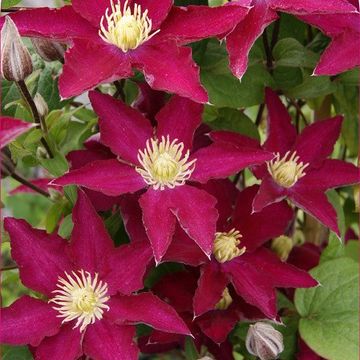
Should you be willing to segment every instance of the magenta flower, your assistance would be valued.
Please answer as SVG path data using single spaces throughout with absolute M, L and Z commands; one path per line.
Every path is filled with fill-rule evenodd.
M 322 55 L 314 71 L 314 75 L 335 75 L 360 65 L 360 53 L 358 50 L 360 47 L 360 13 L 347 13 L 345 14 L 311 15 L 303 16 L 298 17 L 304 21 L 316 27 L 317 27 L 329 37 L 331 38 L 331 42 Z
M 17 137 L 29 130 L 31 128 L 35 126 L 35 124 L 25 122 L 21 120 L 9 117 L 0 117 L 0 148 L 4 147 L 14 140 Z
M 122 246 L 115 250 L 102 221 L 83 192 L 79 191 L 76 205 L 73 212 L 74 229 L 69 243 L 55 234 L 47 235 L 44 231 L 33 229 L 24 221 L 11 218 L 5 218 L 5 228 L 9 233 L 11 238 L 12 256 L 19 266 L 20 277 L 24 285 L 44 295 L 46 301 L 24 295 L 9 307 L 2 309 L 2 324 L 0 334 L 1 343 L 16 345 L 30 344 L 35 347 L 35 359 L 48 359 L 51 353 L 51 359 L 77 359 L 83 354 L 96 359 L 122 359 L 137 360 L 139 351 L 133 341 L 135 330 L 134 324 L 142 322 L 161 330 L 183 334 L 189 334 L 189 329 L 173 309 L 151 293 L 131 294 L 142 287 L 142 279 L 146 270 L 148 256 L 147 251 L 138 244 Z
M 91 92 L 90 97 L 94 110 L 99 114 L 99 124 L 102 143 L 110 147 L 113 153 L 117 155 L 117 159 L 95 161 L 79 169 L 69 172 L 54 182 L 59 185 L 77 184 L 112 196 L 146 190 L 140 197 L 140 204 L 143 214 L 143 223 L 151 243 L 156 261 L 160 262 L 172 240 L 177 222 L 208 256 L 211 254 L 216 221 L 218 216 L 215 206 L 216 200 L 205 191 L 193 186 L 188 182 L 205 182 L 212 178 L 224 178 L 250 165 L 259 164 L 271 159 L 273 155 L 253 146 L 251 139 L 243 137 L 244 143 L 240 146 L 234 146 L 221 142 L 215 142 L 208 146 L 191 153 L 194 132 L 201 122 L 203 106 L 187 99 L 174 96 L 161 110 L 156 116 L 158 126 L 154 129 L 149 121 L 142 114 L 107 95 Z
M 274 153 L 275 158 L 265 165 L 254 170 L 257 177 L 262 179 L 261 185 L 253 204 L 254 211 L 258 212 L 270 204 L 280 201 L 286 197 L 292 200 L 294 204 L 310 214 L 339 235 L 336 212 L 325 196 L 326 190 L 359 182 L 359 169 L 352 164 L 343 161 L 326 158 L 332 153 L 334 145 L 340 134 L 342 117 L 338 116 L 330 119 L 316 122 L 306 127 L 299 136 L 291 122 L 291 118 L 282 102 L 272 90 L 266 89 L 266 102 L 269 114 L 268 123 L 268 136 L 263 148 Z
M 98 84 L 132 76 L 134 68 L 143 72 L 146 80 L 153 88 L 164 90 L 187 97 L 199 102 L 207 102 L 208 97 L 199 80 L 198 68 L 192 60 L 191 49 L 179 45 L 226 33 L 231 30 L 239 19 L 243 18 L 249 10 L 247 6 L 227 6 L 219 8 L 211 8 L 203 6 L 173 7 L 173 0 L 128 0 L 124 1 L 108 0 L 73 0 L 72 5 L 55 10 L 44 8 L 18 12 L 11 16 L 22 35 L 51 38 L 66 41 L 71 41 L 72 47 L 65 55 L 65 64 L 59 83 L 60 93 L 65 98 L 77 95 L 92 88 Z
M 227 49 L 230 57 L 230 66 L 231 70 L 235 76 L 241 79 L 247 69 L 248 63 L 248 56 L 251 49 L 257 38 L 260 37 L 266 27 L 278 18 L 277 11 L 288 13 L 294 15 L 326 14 L 324 18 L 331 14 L 346 12 L 355 12 L 356 10 L 347 0 L 332 0 L 319 3 L 317 0 L 289 0 L 285 1 L 281 0 L 252 0 L 251 4 L 252 8 L 246 16 L 245 19 L 241 18 L 235 28 L 226 38 Z M 242 3 L 240 0 L 237 2 Z

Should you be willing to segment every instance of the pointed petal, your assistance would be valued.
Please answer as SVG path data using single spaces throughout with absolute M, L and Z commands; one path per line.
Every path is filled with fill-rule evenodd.
M 328 227 L 333 231 L 339 236 L 340 234 L 337 222 L 337 214 L 335 210 L 328 200 L 324 192 L 320 190 L 313 188 L 306 188 L 300 187 L 293 190 L 290 195 L 291 198 L 295 204 L 297 206 L 314 217 L 323 224 Z
M 200 277 L 198 281 L 198 287 L 196 290 L 193 301 L 194 313 L 195 316 L 199 316 L 207 312 L 207 311 L 214 310 L 216 305 L 220 301 L 223 292 L 225 288 L 228 284 L 229 280 L 225 274 L 221 270 L 221 265 L 214 260 L 201 267 L 201 273 Z
M 79 190 L 77 201 L 73 210 L 72 216 L 74 227 L 71 236 L 69 250 L 74 262 L 80 269 L 84 269 L 85 271 L 102 273 L 104 262 L 110 254 L 114 247 L 112 240 L 108 234 L 102 220 L 96 212 L 90 201 L 82 190 Z
M 292 250 L 287 260 L 288 263 L 293 265 L 301 269 L 308 271 L 317 266 L 319 263 L 321 252 L 321 248 L 311 243 L 305 243 L 300 246 L 295 246 Z
M 28 180 L 28 181 L 45 191 L 49 189 L 53 189 L 61 193 L 62 193 L 62 187 L 50 184 L 48 183 L 54 179 L 48 178 L 36 178 L 38 179 Z M 29 187 L 25 185 L 19 185 L 19 186 L 12 190 L 9 194 L 11 195 L 15 195 L 19 193 L 29 193 L 38 194 L 36 191 Z
M 230 143 L 235 146 L 238 147 L 252 147 L 260 149 L 261 147 L 259 141 L 257 140 L 241 134 L 230 131 L 223 130 L 219 130 L 217 131 L 212 131 L 209 133 L 209 137 L 215 142 L 225 142 Z
M 265 91 L 265 96 L 268 113 L 267 130 L 268 136 L 264 146 L 265 149 L 273 152 L 278 152 L 282 155 L 292 148 L 295 142 L 297 135 L 296 128 L 292 124 L 290 115 L 278 96 L 274 91 L 267 87 Z
M 200 83 L 199 73 L 199 69 L 192 59 L 192 52 L 190 48 L 186 47 L 178 47 L 174 42 L 165 42 L 167 43 L 150 44 L 146 44 L 138 48 L 133 54 L 133 58 L 134 66 L 142 71 L 148 84 L 153 88 L 157 90 L 163 90 L 174 93 L 181 96 L 190 98 L 194 101 L 204 103 L 208 101 L 207 93 Z
M 8 307 L 1 309 L 1 317 L 0 340 L 1 344 L 22 345 L 30 344 L 36 346 L 41 342 L 44 337 L 55 335 L 59 331 L 61 324 L 61 319 L 56 317 L 57 313 L 50 305 L 43 301 L 24 295 Z
M 59 85 L 60 95 L 64 98 L 68 98 L 79 95 L 86 91 L 91 89 L 100 84 L 110 82 L 122 78 L 126 78 L 132 75 L 131 67 L 127 56 L 113 46 L 79 39 L 74 41 L 73 47 L 65 53 L 65 63 L 62 74 L 59 79 Z
M 269 205 L 261 211 L 253 214 L 252 211 L 252 206 L 253 200 L 260 186 L 255 185 L 250 187 L 249 187 L 239 193 L 232 219 L 232 226 L 239 230 L 242 236 L 241 241 L 241 247 L 245 246 L 247 251 L 251 252 L 267 241 L 278 236 L 283 235 L 286 231 L 294 215 L 294 214 L 290 206 L 284 201 Z
M 159 1 L 147 0 L 137 0 L 133 2 L 136 3 L 141 6 L 141 7 L 143 11 L 148 10 L 148 15 L 150 19 L 152 22 L 152 30 L 155 30 L 159 28 L 161 24 L 168 15 L 173 5 L 173 0 L 163 0 Z
M 44 360 L 49 359 L 49 354 L 51 354 L 51 360 L 69 360 L 78 359 L 82 354 L 81 343 L 82 335 L 78 328 L 73 330 L 73 324 L 63 324 L 59 333 L 54 336 L 45 338 L 41 343 L 35 350 L 36 358 L 38 360 Z
M 305 14 L 303 15 L 314 13 L 318 14 L 321 13 L 328 14 L 326 13 L 332 14 L 346 12 L 352 12 L 356 9 L 351 5 L 349 1 L 345 0 L 331 0 L 326 2 L 320 6 L 318 0 L 303 0 L 300 2 L 297 0 L 287 0 L 286 2 L 279 0 L 271 0 L 270 2 L 272 7 L 278 11 L 289 12 L 287 13 L 299 15 Z
M 284 188 L 279 186 L 273 181 L 272 177 L 267 175 L 267 176 L 263 178 L 259 189 L 257 194 L 254 199 L 253 204 L 253 212 L 259 212 L 267 206 L 274 203 L 279 202 L 285 198 L 287 194 L 287 190 Z
M 75 12 L 72 6 L 64 6 L 58 9 L 40 8 L 25 10 L 21 10 L 9 15 L 15 23 L 21 35 L 33 37 L 42 37 L 51 38 L 59 40 L 66 40 L 76 38 L 94 39 L 98 37 L 97 29 L 95 28 Z M 0 18 L 0 29 L 3 25 L 5 20 L 5 16 Z
M 200 6 L 173 7 L 168 17 L 162 27 L 160 35 L 166 38 L 174 39 L 181 44 L 185 44 L 206 38 L 224 34 L 230 31 L 245 17 L 249 10 L 248 7 L 235 3 L 230 5 L 216 7 Z
M 189 335 L 190 331 L 184 322 L 172 307 L 151 293 L 148 292 L 129 296 L 118 296 L 112 297 L 109 303 L 110 310 L 107 314 L 114 322 L 118 323 L 133 324 L 144 323 L 158 330 L 173 333 Z
M 256 1 L 253 7 L 245 17 L 226 38 L 226 42 L 230 63 L 230 69 L 235 76 L 241 79 L 246 71 L 248 64 L 248 57 L 250 50 L 258 37 L 262 34 L 265 28 L 271 23 L 277 19 L 277 15 L 276 12 L 270 9 L 266 1 Z
M 263 163 L 273 157 L 273 154 L 260 149 L 242 147 L 242 148 L 223 142 L 216 142 L 208 146 L 200 149 L 191 156 L 191 159 L 196 159 L 195 168 L 191 176 L 191 180 L 204 183 L 211 179 L 225 178 L 236 173 L 249 166 Z
M 102 143 L 110 147 L 112 151 L 123 159 L 134 164 L 139 164 L 137 157 L 139 150 L 144 150 L 146 146 L 146 141 L 152 137 L 153 133 L 153 129 L 149 121 L 139 112 L 132 108 L 125 105 L 122 101 L 114 99 L 113 97 L 93 91 L 89 95 L 93 107 L 95 111 L 99 116 L 99 124 Z
M 311 164 L 312 166 L 316 167 L 320 165 L 324 159 L 331 155 L 335 144 L 340 134 L 343 117 L 341 116 L 337 116 L 330 119 L 318 121 L 304 128 L 304 129 L 298 138 L 295 145 L 295 149 L 302 162 Z M 318 135 L 322 133 L 322 137 Z
M 104 15 L 107 8 L 111 9 L 109 0 L 73 0 L 72 5 L 73 9 L 82 17 L 91 23 L 95 28 L 99 28 L 101 17 Z
M 4 228 L 9 233 L 11 241 L 11 249 L 12 258 L 17 262 L 22 283 L 27 287 L 51 297 L 59 276 L 63 275 L 64 271 L 68 271 L 72 269 L 70 261 L 65 254 L 67 242 L 55 234 L 49 235 L 44 231 L 33 228 L 23 220 L 12 218 L 5 218 L 4 223 Z
M 9 117 L 0 117 L 0 148 L 3 148 L 17 137 L 24 133 L 34 126 L 36 124 L 25 122 L 21 120 Z
M 202 105 L 194 102 L 189 99 L 180 97 L 175 95 L 170 100 L 160 111 L 156 116 L 157 124 L 157 136 L 160 140 L 163 135 L 166 138 L 168 134 L 171 140 L 178 139 L 178 141 L 184 143 L 184 153 L 192 148 L 192 144 L 195 131 L 199 126 L 201 124 L 203 107 Z
M 101 321 L 97 321 L 92 325 L 87 328 L 83 342 L 83 350 L 85 354 L 91 358 L 99 360 L 137 360 L 139 351 L 133 339 L 135 335 L 135 326 L 118 326 L 105 320 Z
M 110 271 L 103 277 L 103 281 L 107 283 L 109 287 L 109 295 L 119 292 L 122 294 L 128 295 L 143 288 L 143 280 L 149 265 L 152 262 L 153 256 L 152 250 L 148 242 L 137 242 L 127 245 L 123 245 L 113 251 L 107 260 Z
M 127 193 L 133 193 L 143 188 L 146 184 L 140 175 L 136 172 L 134 168 L 115 159 L 108 160 L 101 160 L 92 162 L 79 169 L 74 170 L 53 181 L 54 184 L 63 186 L 73 184 L 83 186 L 90 189 L 104 193 L 106 195 L 115 196 Z

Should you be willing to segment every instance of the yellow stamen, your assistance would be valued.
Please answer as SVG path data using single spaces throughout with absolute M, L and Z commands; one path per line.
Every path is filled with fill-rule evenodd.
M 114 4 L 114 0 L 110 0 L 111 8 L 107 8 L 105 14 L 101 19 L 100 24 L 99 36 L 106 42 L 116 46 L 124 52 L 135 49 L 146 41 L 147 41 L 161 30 L 158 30 L 150 34 L 152 29 L 152 22 L 148 16 L 148 10 L 142 11 L 141 6 L 135 3 L 133 5 L 133 11 L 128 4 L 128 0 L 126 0 L 122 10 L 121 7 L 120 0 L 117 0 L 117 4 Z M 106 20 L 106 26 L 104 23 Z
M 66 278 L 59 277 L 56 290 L 52 292 L 58 295 L 48 301 L 59 305 L 52 307 L 60 313 L 57 317 L 64 317 L 62 323 L 77 319 L 74 329 L 81 325 L 80 330 L 82 333 L 89 324 L 93 324 L 97 320 L 102 319 L 104 310 L 109 310 L 109 306 L 105 304 L 110 298 L 107 294 L 108 290 L 107 284 L 100 281 L 98 283 L 98 275 L 96 272 L 94 277 L 87 271 L 85 276 L 84 270 L 80 270 L 77 275 L 73 270 L 71 275 L 65 272 Z
M 310 165 L 307 163 L 299 162 L 299 155 L 298 157 L 295 150 L 289 158 L 288 157 L 291 153 L 289 150 L 281 159 L 279 153 L 275 153 L 275 158 L 267 163 L 267 167 L 268 171 L 271 175 L 277 184 L 283 187 L 289 188 L 293 186 L 299 179 L 307 174 L 303 171 Z
M 246 247 L 238 248 L 238 246 L 240 243 L 240 239 L 242 236 L 239 231 L 233 229 L 229 232 L 219 232 L 215 234 L 214 246 L 213 253 L 216 259 L 221 263 L 229 261 L 241 255 L 246 251 Z
M 230 306 L 233 301 L 232 297 L 231 296 L 227 287 L 226 287 L 223 292 L 222 297 L 218 303 L 216 304 L 215 309 L 220 310 L 226 310 Z
M 146 147 L 143 151 L 139 150 L 138 159 L 142 167 L 136 167 L 136 171 L 142 176 L 145 182 L 156 190 L 164 190 L 165 187 L 172 188 L 176 186 L 184 185 L 185 181 L 189 179 L 195 167 L 196 158 L 188 163 L 189 154 L 190 156 L 189 149 L 183 157 L 184 144 L 176 139 L 171 142 L 168 135 L 165 139 L 164 135 L 160 142 L 157 140 L 151 139 L 146 142 Z

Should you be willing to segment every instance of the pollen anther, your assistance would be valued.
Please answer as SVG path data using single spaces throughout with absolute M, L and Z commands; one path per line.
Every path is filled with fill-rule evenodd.
M 57 289 L 52 292 L 56 294 L 56 296 L 48 301 L 59 306 L 52 307 L 59 312 L 58 317 L 64 317 L 62 323 L 68 322 L 77 319 L 74 329 L 80 326 L 80 331 L 83 332 L 88 325 L 93 323 L 97 320 L 101 320 L 103 316 L 104 310 L 109 310 L 109 306 L 105 304 L 110 298 L 107 294 L 108 290 L 107 284 L 99 281 L 97 272 L 93 277 L 90 273 L 83 270 L 76 271 L 78 272 L 72 271 L 71 275 L 66 272 L 64 277 L 59 277 L 57 285 Z
M 163 190 L 167 187 L 172 188 L 183 185 L 190 177 L 195 167 L 196 159 L 189 161 L 188 160 L 190 154 L 188 150 L 183 156 L 184 144 L 176 139 L 171 142 L 168 135 L 165 139 L 164 135 L 161 140 L 149 139 L 146 143 L 146 147 L 143 151 L 139 150 L 138 159 L 142 167 L 136 167 L 136 171 L 140 174 L 148 185 L 152 186 L 154 190 Z
M 289 188 L 293 186 L 299 179 L 307 174 L 303 171 L 310 165 L 307 163 L 299 162 L 299 158 L 295 150 L 292 154 L 289 150 L 281 159 L 279 153 L 275 153 L 275 158 L 267 163 L 267 167 L 268 171 L 271 175 L 277 184 L 283 187 Z
M 217 232 L 215 235 L 213 254 L 218 261 L 222 263 L 229 261 L 237 257 L 242 255 L 246 251 L 246 247 L 238 248 L 238 246 L 240 243 L 240 239 L 242 236 L 239 231 L 233 229 L 228 232 Z
M 143 43 L 151 38 L 161 30 L 158 30 L 150 34 L 152 29 L 152 22 L 148 16 L 148 10 L 142 11 L 141 6 L 135 3 L 133 5 L 133 10 L 128 4 L 128 0 L 125 1 L 122 10 L 120 0 L 114 5 L 114 0 L 110 0 L 111 8 L 107 8 L 105 14 L 101 19 L 100 24 L 99 36 L 106 42 L 116 46 L 124 52 L 135 49 Z

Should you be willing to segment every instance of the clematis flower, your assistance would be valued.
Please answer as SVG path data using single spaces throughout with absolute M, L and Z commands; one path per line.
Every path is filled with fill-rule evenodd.
M 331 43 L 324 51 L 314 71 L 314 75 L 335 75 L 360 65 L 360 53 L 358 50 L 360 47 L 360 13 L 348 13 L 344 14 L 312 15 L 301 16 L 298 18 L 318 28 L 328 36 L 331 38 Z
M 265 165 L 254 170 L 257 177 L 262 179 L 261 185 L 253 204 L 254 211 L 258 212 L 268 205 L 282 200 L 287 197 L 297 206 L 316 218 L 326 226 L 339 235 L 336 212 L 325 196 L 326 190 L 359 182 L 359 169 L 352 164 L 343 161 L 326 158 L 332 153 L 334 145 L 340 134 L 342 117 L 338 116 L 330 119 L 316 122 L 308 126 L 298 136 L 295 128 L 291 122 L 291 118 L 285 107 L 275 93 L 271 89 L 266 89 L 266 102 L 269 114 L 268 123 L 268 136 L 263 148 L 274 153 L 276 157 Z
M 262 246 L 267 241 L 284 233 L 293 217 L 293 212 L 286 202 L 282 202 L 271 205 L 258 213 L 252 215 L 252 203 L 259 187 L 255 185 L 247 188 L 238 194 L 234 211 L 229 213 L 226 206 L 218 207 L 219 212 L 224 211 L 218 222 L 217 231 L 214 235 L 214 242 L 213 255 L 207 263 L 201 266 L 201 273 L 193 303 L 195 316 L 199 316 L 213 309 L 223 297 L 227 287 L 231 283 L 237 294 L 243 298 L 247 303 L 256 307 L 264 314 L 271 319 L 276 319 L 276 302 L 275 287 L 311 287 L 317 285 L 316 281 L 307 273 L 290 265 L 280 261 L 276 255 Z M 221 203 L 221 196 L 217 199 Z M 231 218 L 230 222 L 224 220 Z
M 206 6 L 173 7 L 173 0 L 128 0 L 124 1 L 114 0 L 73 0 L 72 5 L 53 10 L 42 8 L 17 12 L 11 16 L 18 27 L 21 34 L 26 36 L 43 37 L 72 42 L 72 47 L 65 55 L 65 63 L 59 83 L 60 93 L 65 98 L 77 95 L 102 83 L 133 76 L 132 68 L 143 71 L 146 81 L 155 89 L 164 90 L 188 97 L 199 102 L 207 102 L 207 94 L 200 84 L 198 70 L 192 59 L 190 48 L 181 46 L 176 40 L 181 39 L 182 44 L 225 33 L 231 30 L 239 19 L 243 18 L 248 11 L 247 1 L 244 6 L 226 6 L 218 8 L 210 8 Z M 175 41 L 173 33 L 177 34 Z
M 125 245 L 115 249 L 102 221 L 83 192 L 78 191 L 78 199 L 73 212 L 74 227 L 70 243 L 56 235 L 48 235 L 40 230 L 32 229 L 25 221 L 12 218 L 5 218 L 5 228 L 9 233 L 11 240 L 12 256 L 19 266 L 20 278 L 24 285 L 43 295 L 43 300 L 24 295 L 8 307 L 2 309 L 2 324 L 0 332 L 0 343 L 15 345 L 29 344 L 35 348 L 35 360 L 48 359 L 50 353 L 52 359 L 77 359 L 84 354 L 95 359 L 138 359 L 138 350 L 133 341 L 136 323 L 143 322 L 161 330 L 183 334 L 189 334 L 188 328 L 172 308 L 151 293 L 131 294 L 142 287 L 142 279 L 145 273 L 148 254 L 141 246 Z
M 237 25 L 231 33 L 227 35 L 226 40 L 227 49 L 229 54 L 230 68 L 234 75 L 241 79 L 247 69 L 249 53 L 256 39 L 260 37 L 266 27 L 274 21 L 278 19 L 277 11 L 288 13 L 294 15 L 301 15 L 324 14 L 324 19 L 330 14 L 334 14 L 346 12 L 355 12 L 356 8 L 351 5 L 347 0 L 332 0 L 319 3 L 317 0 L 301 0 L 303 1 L 293 0 L 286 1 L 280 0 L 252 0 L 251 5 L 252 7 L 244 19 L 240 18 Z M 331 15 L 336 19 L 338 15 Z M 301 18 L 306 22 L 307 20 L 305 17 Z M 241 4 L 242 0 L 236 1 Z
M 216 221 L 218 215 L 215 207 L 216 199 L 188 182 L 206 182 L 212 178 L 224 178 L 250 165 L 259 164 L 271 159 L 273 155 L 253 146 L 251 139 L 243 137 L 243 145 L 239 147 L 215 142 L 190 154 L 194 133 L 200 124 L 203 106 L 187 99 L 174 96 L 156 115 L 157 127 L 153 128 L 150 122 L 142 114 L 107 95 L 91 91 L 90 98 L 94 109 L 99 116 L 99 124 L 102 143 L 109 147 L 118 158 L 93 162 L 79 169 L 72 171 L 56 180 L 55 184 L 62 185 L 75 184 L 113 196 L 144 190 L 139 201 L 142 209 L 143 221 L 148 236 L 152 245 L 156 262 L 160 262 L 171 242 L 177 221 L 186 232 L 209 257 L 211 253 Z
M 4 147 L 14 140 L 17 137 L 29 130 L 31 128 L 35 126 L 35 124 L 25 122 L 21 120 L 9 117 L 0 117 L 0 148 Z

